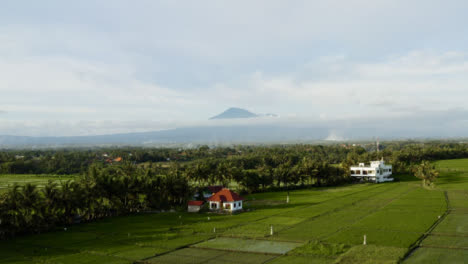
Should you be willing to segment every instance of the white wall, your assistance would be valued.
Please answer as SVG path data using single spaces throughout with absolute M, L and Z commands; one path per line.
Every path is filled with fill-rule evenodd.
M 208 202 L 210 203 L 209 206 L 210 210 L 216 210 L 220 209 L 220 202 L 212 201 Z M 216 208 L 214 208 L 212 207 L 214 203 L 215 205 L 216 203 Z
M 201 208 L 201 206 L 192 205 L 188 205 L 188 212 L 199 212 Z
M 221 205 L 222 204 L 220 202 L 216 202 L 210 201 L 210 210 L 217 210 L 222 209 L 230 211 L 234 211 L 241 210 L 243 207 L 243 203 L 242 201 L 230 202 L 226 202 Z M 217 206 L 216 208 L 212 208 L 212 204 L 216 204 Z M 226 209 L 226 207 L 229 203 L 230 207 L 230 209 Z M 236 207 L 234 207 L 234 204 L 236 204 Z M 221 206 L 223 207 L 221 209 L 220 205 Z

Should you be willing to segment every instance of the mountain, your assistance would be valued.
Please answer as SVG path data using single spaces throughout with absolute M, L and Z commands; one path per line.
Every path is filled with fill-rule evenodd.
M 247 110 L 233 107 L 228 109 L 227 110 L 220 114 L 210 118 L 211 119 L 224 119 L 243 118 L 248 118 L 257 117 L 258 115 L 251 112 Z

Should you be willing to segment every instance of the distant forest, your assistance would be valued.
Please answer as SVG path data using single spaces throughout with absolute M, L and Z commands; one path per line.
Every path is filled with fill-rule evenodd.
M 183 208 L 199 187 L 213 184 L 232 185 L 242 192 L 248 193 L 282 189 L 289 189 L 340 185 L 354 181 L 349 175 L 349 167 L 357 163 L 384 158 L 386 162 L 392 164 L 394 173 L 399 174 L 409 173 L 412 166 L 425 161 L 468 157 L 468 144 L 452 142 L 422 142 L 404 141 L 380 143 L 378 151 L 375 144 L 294 145 L 250 146 L 214 147 L 203 146 L 188 149 L 170 148 L 141 148 L 131 147 L 83 149 L 15 150 L 4 150 L 0 152 L 0 174 L 38 174 L 77 175 L 74 179 L 60 184 L 51 182 L 42 188 L 29 184 L 22 186 L 13 186 L 0 196 L 0 238 L 8 238 L 18 234 L 40 232 L 80 221 L 90 221 L 104 217 L 147 211 Z

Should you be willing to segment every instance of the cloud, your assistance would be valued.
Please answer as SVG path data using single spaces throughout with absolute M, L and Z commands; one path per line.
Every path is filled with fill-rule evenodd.
M 2 115 L 5 131 L 17 133 L 69 135 L 150 130 L 204 123 L 206 119 L 234 105 L 260 113 L 272 112 L 285 117 L 304 117 L 304 122 L 403 118 L 427 111 L 448 111 L 450 107 L 465 109 L 466 84 L 468 80 L 468 30 L 461 26 L 467 22 L 464 12 L 468 6 L 467 1 L 456 1 L 449 5 L 442 1 L 372 1 L 366 0 L 296 1 L 288 2 L 272 0 L 250 1 L 211 1 L 181 4 L 169 1 L 142 1 L 137 4 L 119 0 L 111 1 L 82 1 L 71 4 L 55 0 L 47 0 L 25 9 L 23 5 L 10 0 L 0 11 L 0 94 L 0 105 L 9 115 Z
M 34 56 L 24 60 L 8 58 L 0 61 L 0 70 L 6 74 L 0 81 L 0 88 L 5 95 L 0 100 L 3 109 L 9 112 L 8 126 L 3 122 L 2 133 L 41 135 L 84 135 L 157 130 L 192 125 L 206 125 L 206 119 L 230 106 L 244 107 L 256 112 L 271 112 L 282 115 L 281 123 L 296 124 L 302 119 L 303 123 L 335 122 L 332 120 L 355 120 L 386 119 L 399 120 L 427 111 L 444 111 L 454 107 L 465 109 L 462 95 L 468 80 L 468 58 L 463 52 L 447 52 L 416 51 L 398 56 L 391 56 L 377 62 L 356 62 L 342 55 L 329 58 L 325 57 L 305 63 L 298 70 L 277 74 L 270 74 L 257 71 L 246 77 L 236 79 L 232 82 L 218 83 L 201 90 L 196 89 L 184 91 L 166 87 L 138 78 L 135 68 L 128 65 L 117 65 L 63 56 L 46 57 Z M 258 123 L 267 123 L 271 120 L 253 120 Z M 231 121 L 218 125 L 230 125 Z M 320 68 L 320 75 L 315 70 Z
M 309 62 L 302 70 L 276 75 L 271 75 L 260 72 L 253 73 L 245 82 L 244 89 L 235 89 L 234 85 L 222 84 L 217 84 L 214 89 L 218 94 L 224 94 L 223 99 L 236 101 L 242 99 L 249 105 L 255 105 L 265 108 L 272 105 L 276 107 L 286 106 L 281 110 L 283 114 L 287 109 L 307 115 L 317 115 L 324 114 L 328 116 L 341 117 L 382 115 L 389 116 L 399 113 L 409 113 L 418 110 L 443 110 L 454 106 L 466 107 L 460 94 L 466 93 L 466 84 L 468 80 L 468 55 L 460 52 L 448 52 L 440 53 L 428 51 L 415 51 L 403 55 L 391 57 L 381 61 L 372 63 L 354 61 L 346 58 L 334 59 L 321 59 L 315 62 Z M 316 76 L 315 68 L 321 68 L 320 76 Z M 311 77 L 307 77 L 307 71 Z

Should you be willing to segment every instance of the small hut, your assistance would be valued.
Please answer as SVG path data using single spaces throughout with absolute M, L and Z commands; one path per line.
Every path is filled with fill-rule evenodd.
M 243 198 L 236 193 L 226 188 L 223 188 L 223 189 L 216 193 L 214 195 L 207 199 L 208 200 L 210 204 L 209 208 L 214 211 L 215 210 L 223 210 L 231 212 L 237 211 L 242 209 L 242 205 L 244 198 Z
M 203 201 L 189 201 L 188 204 L 188 212 L 199 212 L 204 203 Z

